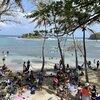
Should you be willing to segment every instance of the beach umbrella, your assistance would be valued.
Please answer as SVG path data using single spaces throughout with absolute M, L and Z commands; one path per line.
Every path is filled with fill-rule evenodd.
M 14 100 L 22 100 L 24 99 L 18 96 L 16 96 L 15 95 Z

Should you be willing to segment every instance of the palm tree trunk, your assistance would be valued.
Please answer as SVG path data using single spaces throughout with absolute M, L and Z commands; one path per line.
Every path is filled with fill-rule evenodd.
M 62 62 L 63 68 L 63 72 L 65 72 L 65 66 L 64 59 L 64 55 L 63 55 L 61 47 L 60 42 L 58 35 L 57 33 L 57 35 L 58 46 L 60 54 L 60 55 Z
M 42 48 L 42 65 L 41 72 L 43 72 L 45 64 L 45 58 L 44 53 L 44 49 L 46 38 L 44 37 Z
M 78 57 L 77 52 L 76 43 L 74 35 L 74 32 L 73 34 L 73 38 L 75 51 L 75 55 L 76 65 L 76 70 L 78 66 Z
M 65 71 L 65 67 L 64 58 L 61 47 L 60 42 L 58 35 L 58 32 L 56 32 L 57 36 L 58 48 L 59 48 L 60 56 L 62 61 L 63 69 L 62 69 L 64 73 Z M 57 31 L 56 20 L 56 16 L 52 10 L 52 13 L 54 17 L 54 23 L 56 31 Z
M 65 61 L 65 55 L 66 47 L 67 35 L 66 36 L 63 47 L 63 53 L 64 63 Z
M 45 25 L 45 34 L 42 47 L 42 65 L 41 72 L 45 71 L 44 70 L 45 62 L 45 56 L 44 51 L 46 38 L 47 33 L 46 32 L 46 23 Z
M 84 54 L 84 60 L 85 68 L 85 72 L 86 82 L 89 82 L 87 69 L 87 65 L 86 54 L 86 50 L 85 37 L 85 30 L 86 30 L 84 26 L 82 32 L 83 30 L 83 42 Z

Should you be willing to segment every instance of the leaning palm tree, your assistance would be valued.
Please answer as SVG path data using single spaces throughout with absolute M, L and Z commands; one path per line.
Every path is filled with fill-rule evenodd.
M 45 64 L 45 57 L 44 50 L 45 44 L 47 33 L 46 28 L 48 27 L 46 27 L 48 23 L 49 18 L 48 17 L 50 16 L 47 16 L 47 12 L 48 12 L 45 7 L 46 7 L 46 4 L 42 2 L 39 2 L 37 6 L 37 10 L 33 12 L 29 15 L 28 14 L 27 18 L 33 18 L 32 22 L 36 22 L 37 23 L 36 27 L 44 26 L 45 30 L 44 28 L 44 33 L 45 33 L 43 37 L 44 38 L 42 48 L 42 61 L 43 59 L 42 64 L 41 72 L 43 72 Z

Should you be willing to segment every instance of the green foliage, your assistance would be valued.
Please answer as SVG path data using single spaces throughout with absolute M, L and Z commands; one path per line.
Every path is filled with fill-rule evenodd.
M 90 35 L 89 39 L 96 40 L 100 40 L 100 32 L 98 33 L 97 33 Z
M 48 25 L 52 26 L 49 28 L 53 31 L 52 32 L 59 34 L 58 33 L 60 34 L 65 33 L 69 33 L 76 30 L 76 29 L 80 28 L 84 26 L 90 25 L 92 23 L 96 21 L 99 21 L 100 13 L 100 4 L 99 0 L 65 0 L 61 1 L 56 1 L 55 3 L 55 1 L 45 4 L 47 3 L 41 2 L 37 5 L 37 7 L 38 9 L 30 14 L 30 15 L 27 16 L 27 18 L 33 18 L 33 22 L 35 21 L 37 22 L 37 26 L 36 27 L 41 25 L 45 26 L 43 25 Z M 55 27 L 56 24 L 56 29 Z M 59 32 L 58 30 L 59 28 Z
M 30 39 L 34 38 L 32 39 L 37 38 L 42 38 L 42 36 L 39 31 L 36 30 L 32 33 L 23 34 L 21 37 L 22 38 L 32 38 Z

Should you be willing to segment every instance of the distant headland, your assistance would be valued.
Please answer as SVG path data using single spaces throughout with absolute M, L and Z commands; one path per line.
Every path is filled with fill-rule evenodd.
M 100 40 L 100 32 L 98 33 L 97 33 L 90 35 L 89 39 L 94 40 Z
M 33 39 L 41 39 L 42 37 L 42 35 L 37 32 L 33 32 L 35 33 L 29 33 L 23 34 L 23 35 L 18 37 L 18 38 L 22 38 Z

